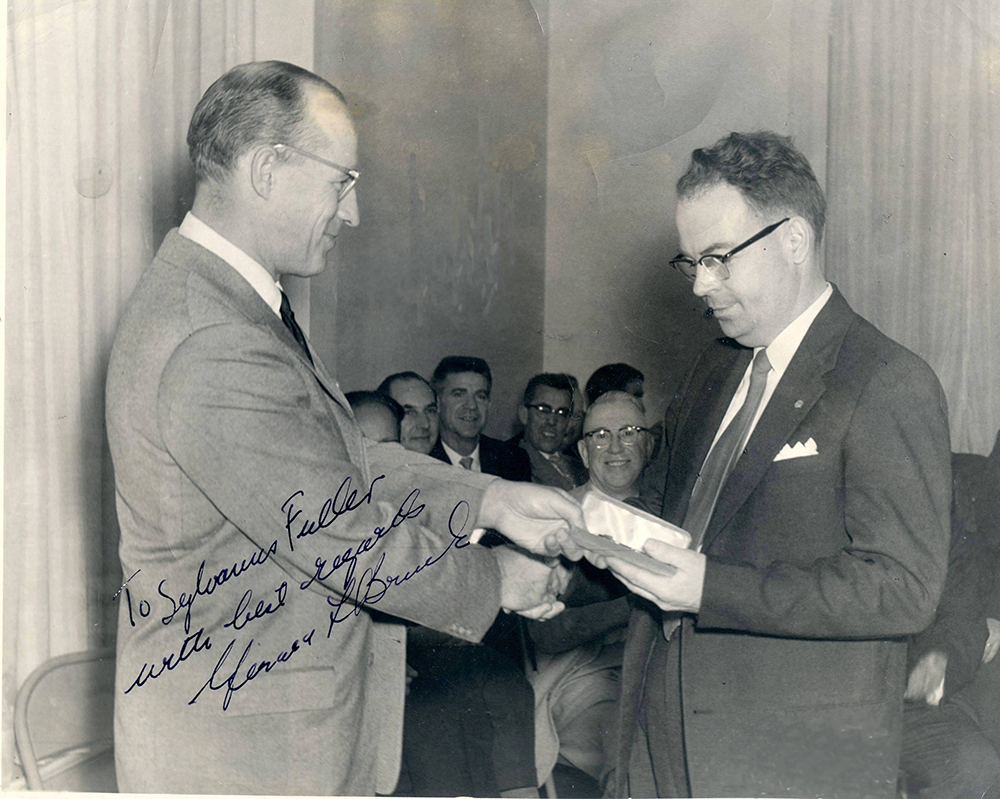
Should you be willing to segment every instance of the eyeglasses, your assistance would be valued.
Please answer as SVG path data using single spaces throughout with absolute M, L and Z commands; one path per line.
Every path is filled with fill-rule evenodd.
M 738 253 L 771 233 L 791 218 L 787 217 L 766 227 L 723 255 L 708 254 L 703 256 L 697 261 L 680 254 L 670 261 L 670 265 L 692 282 L 697 279 L 697 265 L 703 265 L 717 280 L 726 280 L 731 276 L 726 264 L 728 260 Z
M 561 417 L 567 417 L 571 415 L 572 410 L 568 408 L 553 408 L 546 404 L 534 404 L 536 405 L 525 404 L 525 407 L 529 409 L 534 410 L 543 415 L 547 416 L 555 414 Z
M 354 188 L 360 176 L 360 172 L 356 170 L 351 169 L 315 155 L 292 145 L 280 143 L 272 145 L 276 151 L 290 150 L 297 153 L 302 156 L 334 168 L 350 176 L 343 184 L 339 190 L 338 197 L 338 202 L 342 201 Z
M 612 441 L 613 437 L 617 436 L 618 439 L 623 446 L 632 446 L 638 443 L 640 439 L 640 433 L 648 432 L 648 428 L 632 425 L 621 427 L 616 433 L 605 428 L 601 428 L 585 433 L 583 437 L 589 439 L 597 449 L 603 449 L 609 447 Z

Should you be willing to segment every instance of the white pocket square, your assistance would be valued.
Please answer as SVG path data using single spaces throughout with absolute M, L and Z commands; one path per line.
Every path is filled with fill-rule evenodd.
M 819 454 L 816 442 L 811 436 L 805 443 L 799 442 L 792 446 L 786 443 L 774 459 L 774 462 L 796 458 L 815 456 Z

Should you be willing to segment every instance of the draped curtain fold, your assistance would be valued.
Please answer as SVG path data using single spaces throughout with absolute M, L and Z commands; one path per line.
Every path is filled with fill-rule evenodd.
M 827 247 L 827 272 L 860 313 L 929 362 L 940 378 L 949 400 L 953 450 L 988 454 L 1000 426 L 1000 153 L 1000 5 L 993 0 L 836 0 L 831 38 L 827 187 L 830 201 Z
M 8 86 L 4 496 L 3 785 L 7 788 L 16 774 L 11 731 L 13 704 L 17 689 L 31 670 L 51 656 L 113 642 L 118 604 L 111 599 L 121 582 L 111 466 L 104 429 L 104 386 L 108 356 L 120 311 L 166 230 L 178 223 L 194 192 L 184 141 L 192 109 L 208 84 L 232 65 L 255 58 L 255 0 L 74 0 L 15 0 L 8 9 Z

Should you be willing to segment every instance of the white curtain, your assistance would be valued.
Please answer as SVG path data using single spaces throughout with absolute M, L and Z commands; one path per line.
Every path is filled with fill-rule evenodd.
M 110 599 L 120 584 L 112 477 L 103 421 L 106 366 L 119 312 L 167 229 L 177 224 L 190 203 L 192 186 L 184 139 L 192 110 L 205 88 L 231 65 L 256 58 L 255 0 L 34 0 L 13 0 L 7 33 L 8 73 L 4 518 L 3 785 L 14 778 L 11 712 L 17 688 L 32 669 L 51 656 L 112 643 L 117 609 Z
M 834 7 L 830 62 L 829 143 L 827 182 L 831 209 L 828 229 L 827 270 L 859 313 L 927 360 L 939 375 L 949 400 L 953 450 L 988 454 L 1000 426 L 1000 90 L 1000 4 L 993 0 L 836 0 Z

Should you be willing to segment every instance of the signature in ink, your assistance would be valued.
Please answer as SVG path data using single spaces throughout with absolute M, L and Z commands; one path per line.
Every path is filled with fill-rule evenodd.
M 302 521 L 298 531 L 294 536 L 295 540 L 310 536 L 331 525 L 340 517 L 366 504 L 370 504 L 377 481 L 384 479 L 385 475 L 380 475 L 373 479 L 367 493 L 358 498 L 358 489 L 352 489 L 352 476 L 346 477 L 337 490 L 334 496 L 329 498 L 323 503 L 316 521 L 307 518 Z M 294 552 L 294 544 L 292 527 L 303 511 L 296 508 L 293 500 L 298 497 L 304 497 L 304 490 L 299 490 L 290 495 L 282 504 L 280 509 L 286 513 L 286 529 L 290 550 Z
M 249 664 L 243 677 L 239 676 L 240 669 L 247 659 L 255 639 L 250 639 L 231 673 L 226 677 L 219 676 L 225 663 L 236 644 L 235 637 L 228 645 L 222 653 L 209 678 L 187 704 L 194 705 L 206 688 L 213 691 L 225 690 L 222 706 L 223 711 L 227 711 L 233 694 L 261 675 L 268 673 L 276 666 L 287 661 L 304 646 L 311 646 L 315 628 L 295 640 L 272 660 L 264 658 Z
M 157 589 L 158 593 L 171 603 L 172 611 L 160 619 L 164 625 L 169 624 L 181 609 L 185 607 L 184 626 L 185 632 L 190 632 L 192 607 L 198 596 L 207 596 L 213 594 L 216 588 L 237 577 L 253 567 L 265 563 L 269 557 L 277 552 L 277 539 L 274 539 L 266 550 L 261 548 L 231 568 L 225 567 L 210 577 L 203 583 L 206 560 L 201 562 L 196 579 L 195 590 L 189 594 L 182 592 L 177 600 L 165 591 L 164 586 L 166 579 L 161 580 Z
M 318 556 L 315 561 L 316 571 L 310 578 L 300 583 L 300 590 L 306 590 L 316 581 L 324 582 L 346 563 L 345 586 L 352 580 L 357 556 L 373 549 L 378 542 L 389 532 L 404 522 L 420 515 L 425 508 L 424 504 L 416 505 L 420 489 L 414 489 L 403 501 L 390 524 L 386 527 L 375 527 L 371 536 L 364 537 L 355 547 L 349 547 L 334 557 L 328 568 L 328 560 Z
M 463 532 L 469 519 L 469 504 L 463 500 L 454 507 L 449 518 L 449 531 L 451 538 L 441 552 L 429 556 L 420 564 L 400 575 L 379 575 L 385 560 L 385 552 L 382 553 L 374 567 L 365 569 L 360 580 L 356 581 L 353 574 L 353 561 L 345 578 L 344 592 L 338 597 L 327 595 L 327 602 L 334 608 L 330 612 L 330 620 L 327 637 L 331 635 L 335 624 L 341 623 L 361 613 L 365 606 L 375 604 L 382 600 L 390 588 L 401 585 L 445 557 L 453 548 L 460 549 L 469 545 L 468 536 Z M 457 533 L 454 526 L 464 514 Z
M 162 662 L 157 672 L 157 666 L 144 663 L 137 676 L 129 687 L 123 693 L 128 694 L 133 688 L 142 687 L 151 679 L 156 679 L 168 670 L 172 670 L 198 652 L 212 648 L 211 638 L 208 634 L 203 636 L 206 628 L 202 627 L 194 633 L 187 636 L 177 653 L 172 653 L 162 658 Z

